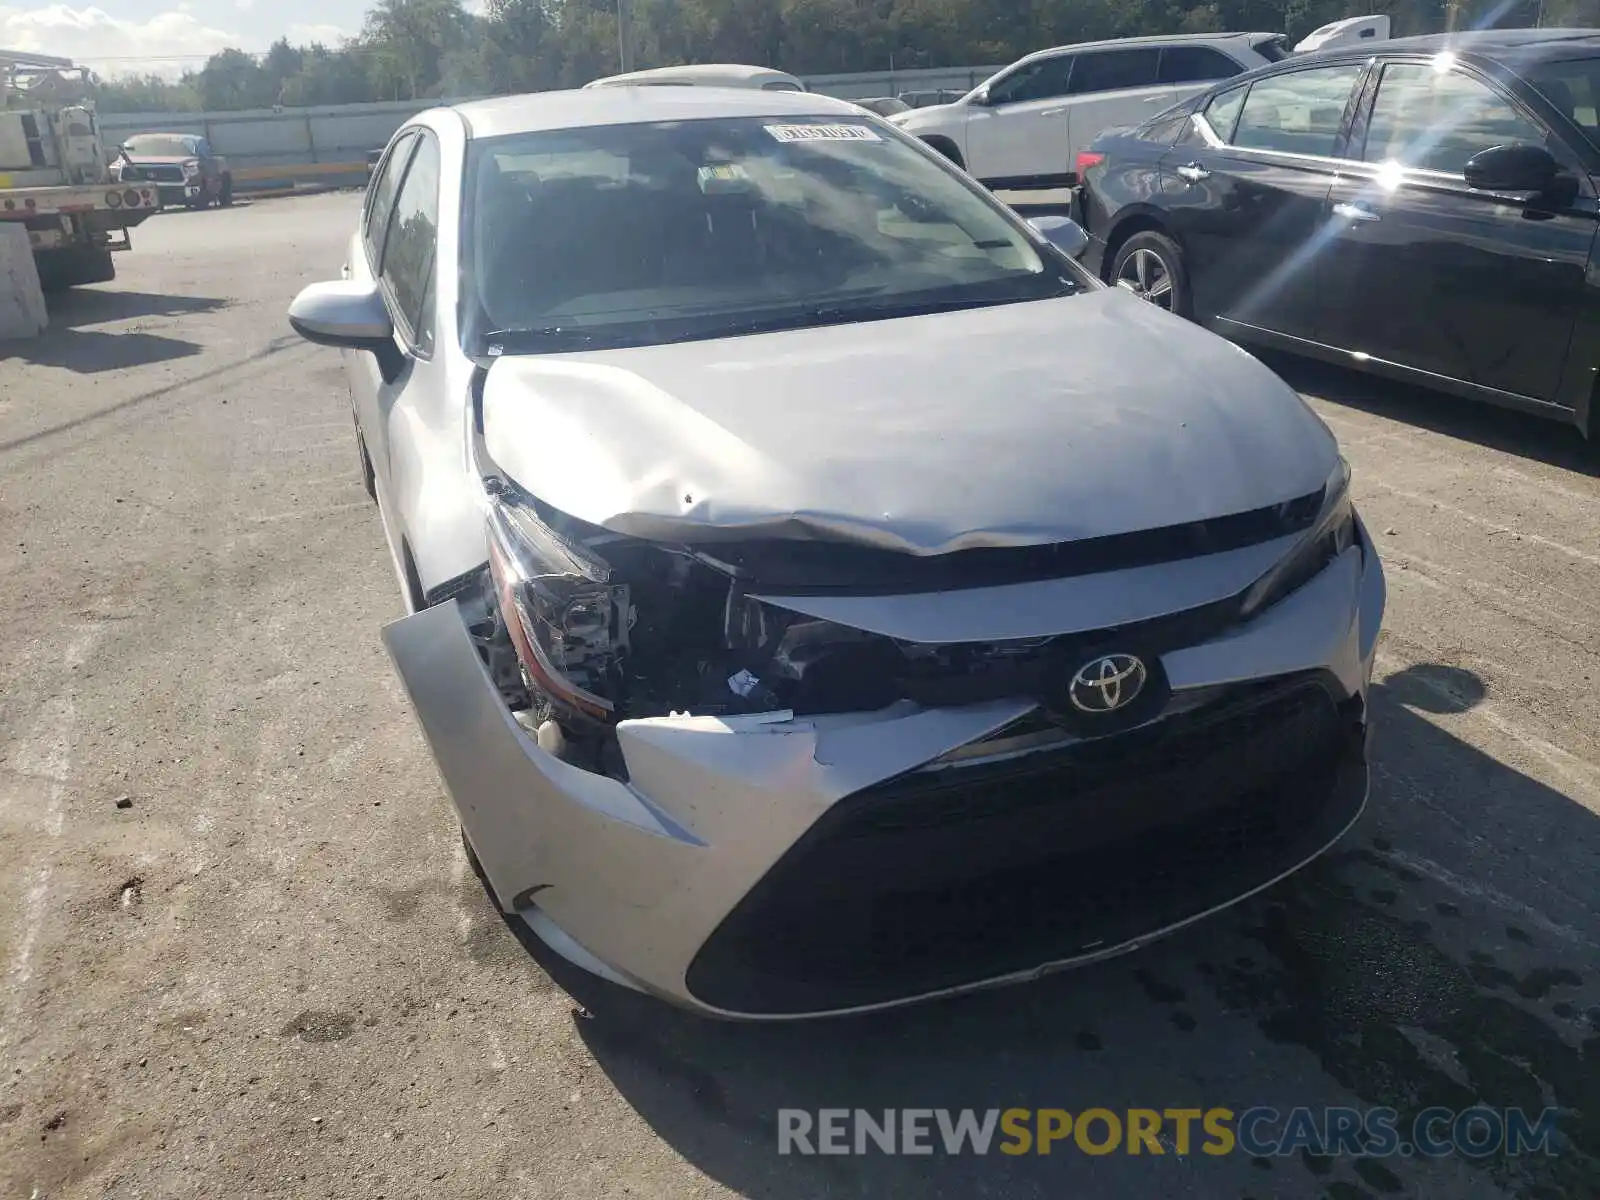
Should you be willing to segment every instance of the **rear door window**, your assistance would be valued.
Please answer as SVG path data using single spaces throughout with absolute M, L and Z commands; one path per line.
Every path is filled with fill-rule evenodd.
M 1200 45 L 1168 46 L 1161 50 L 1158 84 L 1169 85 L 1225 79 L 1243 72 L 1243 66 L 1214 48 Z
M 1222 142 L 1231 141 L 1248 89 L 1242 86 L 1223 92 L 1213 97 L 1204 109 L 1202 116 L 1214 135 Z
M 1342 121 L 1352 88 L 1365 68 L 1358 63 L 1308 69 L 1257 80 L 1250 88 L 1236 122 L 1231 142 L 1237 147 L 1323 157 L 1334 155 Z
M 1131 49 L 1078 53 L 1070 81 L 1069 95 L 1081 95 L 1110 91 L 1155 86 L 1158 79 L 1161 51 L 1157 46 Z

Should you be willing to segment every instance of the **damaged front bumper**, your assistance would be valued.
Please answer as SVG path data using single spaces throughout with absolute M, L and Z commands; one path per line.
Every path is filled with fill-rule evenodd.
M 679 716 L 623 721 L 616 728 L 629 782 L 586 771 L 543 751 L 508 710 L 479 658 L 454 600 L 391 623 L 383 635 L 496 900 L 567 958 L 600 975 L 710 1015 L 772 1019 L 858 1011 L 1022 980 L 1131 949 L 1270 885 L 1320 854 L 1356 820 L 1366 799 L 1366 694 L 1385 595 L 1381 568 L 1369 544 L 1352 548 L 1292 596 L 1225 636 L 1160 656 L 1172 699 L 1161 716 L 1127 732 L 1094 739 L 1048 738 L 1037 750 L 1005 737 L 1038 708 L 1028 697 L 946 710 L 903 704 L 879 711 L 798 719 L 784 713 L 722 718 Z

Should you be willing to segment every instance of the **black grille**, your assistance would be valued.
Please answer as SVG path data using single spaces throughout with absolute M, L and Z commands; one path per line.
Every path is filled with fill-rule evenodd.
M 160 182 L 183 182 L 185 177 L 180 166 L 174 165 L 143 165 L 136 167 L 124 168 L 123 180 L 144 180 Z
M 829 811 L 745 898 L 702 947 L 686 974 L 689 990 L 708 1005 L 754 1014 L 810 1012 L 879 1003 L 989 979 L 1125 943 L 1233 900 L 1298 864 L 1342 831 L 1359 810 L 1365 792 L 1364 721 L 1359 700 L 1336 702 L 1332 681 L 1316 675 L 1235 689 L 1205 707 L 1127 732 L 1002 763 L 913 773 L 846 798 Z

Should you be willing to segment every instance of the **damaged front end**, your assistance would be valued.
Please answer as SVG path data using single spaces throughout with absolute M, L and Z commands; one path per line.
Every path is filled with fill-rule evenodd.
M 782 711 L 800 717 L 880 710 L 903 700 L 930 707 L 960 706 L 1023 696 L 1059 698 L 1060 718 L 1071 721 L 1062 684 L 1074 659 L 1086 653 L 1080 638 L 1040 637 L 993 643 L 926 644 L 880 635 L 786 609 L 749 594 L 753 581 L 729 563 L 725 546 L 714 556 L 686 545 L 663 545 L 583 527 L 551 511 L 518 485 L 491 473 L 486 493 L 489 565 L 480 586 L 492 599 L 475 631 L 481 651 L 508 705 L 547 749 L 576 764 L 626 779 L 626 767 L 615 750 L 618 723 L 683 713 L 719 718 Z M 1192 637 L 1196 618 L 1184 622 Z
M 1238 517 L 1072 546 L 979 548 L 925 558 L 839 541 L 650 540 L 592 526 L 552 508 L 487 456 L 478 412 L 471 415 L 468 468 L 482 485 L 487 565 L 431 594 L 429 607 L 386 628 L 384 635 L 492 892 L 559 952 L 593 972 L 711 1014 L 772 1018 L 853 1011 L 1011 981 L 1131 948 L 1269 884 L 1324 850 L 1357 816 L 1365 797 L 1365 691 L 1384 601 L 1381 569 L 1342 492 L 1333 489 Z M 1074 702 L 1073 682 L 1086 665 L 1118 654 L 1141 662 L 1139 694 L 1105 712 Z

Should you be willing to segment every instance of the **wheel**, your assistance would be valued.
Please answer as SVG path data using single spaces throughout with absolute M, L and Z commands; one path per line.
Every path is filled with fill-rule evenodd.
M 1118 250 L 1113 262 L 1109 282 L 1157 306 L 1180 316 L 1188 316 L 1190 312 L 1188 283 L 1182 252 L 1179 246 L 1166 235 L 1150 231 L 1141 231 L 1128 238 Z
M 230 207 L 233 203 L 233 181 L 230 173 L 222 177 L 218 199 L 218 203 L 224 207 Z
M 115 277 L 115 263 L 110 250 L 81 246 L 40 251 L 36 258 L 36 263 L 42 292 L 56 292 L 77 286 L 113 281 Z

